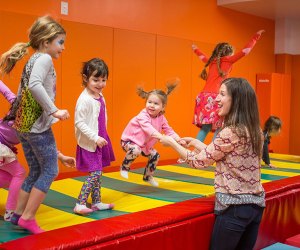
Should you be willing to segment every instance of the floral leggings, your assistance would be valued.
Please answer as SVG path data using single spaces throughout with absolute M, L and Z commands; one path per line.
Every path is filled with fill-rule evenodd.
M 90 172 L 90 174 L 86 179 L 81 189 L 78 199 L 78 203 L 81 205 L 86 205 L 89 195 L 91 192 L 92 204 L 97 204 L 95 203 L 101 202 L 101 193 L 100 195 L 101 181 L 102 171 L 92 171 L 94 172 Z
M 160 156 L 158 152 L 154 149 L 150 149 L 150 154 L 146 155 L 141 149 L 139 146 L 130 141 L 121 141 L 121 145 L 123 149 L 126 153 L 125 159 L 123 161 L 121 166 L 122 170 L 128 171 L 130 170 L 130 166 L 135 159 L 140 155 L 141 155 L 148 158 L 148 161 L 144 171 L 143 180 L 148 180 L 150 176 L 153 176 L 157 164 Z

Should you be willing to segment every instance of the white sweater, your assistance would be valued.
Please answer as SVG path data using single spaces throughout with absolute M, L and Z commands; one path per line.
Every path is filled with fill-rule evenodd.
M 98 134 L 98 119 L 101 105 L 99 101 L 95 99 L 89 94 L 85 88 L 79 97 L 76 104 L 75 113 L 75 134 L 78 145 L 82 148 L 91 152 L 95 152 L 97 147 L 96 141 L 101 137 Z M 107 118 L 106 109 L 105 110 L 106 123 L 105 127 L 107 123 Z M 101 92 L 100 94 L 103 98 L 104 103 L 105 102 L 104 97 Z

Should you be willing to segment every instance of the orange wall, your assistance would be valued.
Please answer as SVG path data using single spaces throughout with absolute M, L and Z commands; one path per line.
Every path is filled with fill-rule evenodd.
M 245 77 L 255 86 L 256 72 L 274 72 L 275 68 L 274 43 L 274 21 L 243 14 L 215 6 L 217 1 L 175 0 L 171 1 L 159 0 L 145 0 L 141 1 L 129 0 L 118 1 L 114 0 L 99 0 L 69 1 L 69 16 L 60 16 L 60 1 L 49 0 L 41 1 L 36 6 L 36 1 L 27 1 L 6 1 L 0 5 L 0 26 L 2 33 L 0 39 L 0 53 L 4 52 L 15 42 L 28 40 L 26 32 L 37 15 L 42 15 L 49 13 L 60 20 L 67 31 L 66 49 L 61 58 L 55 62 L 58 77 L 57 88 L 57 107 L 66 108 L 71 112 L 71 120 L 58 123 L 54 127 L 58 147 L 63 153 L 74 155 L 76 147 L 74 136 L 74 109 L 77 98 L 82 90 L 80 72 L 82 62 L 94 57 L 102 57 L 108 64 L 110 71 L 109 81 L 104 92 L 106 98 L 108 111 L 108 129 L 117 158 L 113 165 L 120 165 L 124 155 L 120 147 L 120 136 L 128 121 L 144 107 L 144 101 L 137 96 L 135 92 L 137 86 L 142 84 L 146 90 L 165 87 L 165 81 L 174 77 L 178 77 L 182 80 L 179 86 L 169 98 L 166 114 L 171 126 L 182 136 L 195 136 L 199 129 L 191 124 L 193 115 L 194 101 L 196 95 L 202 89 L 204 82 L 198 77 L 203 65 L 192 52 L 191 47 L 193 42 L 209 55 L 217 42 L 227 41 L 233 44 L 236 49 L 241 49 L 256 30 L 263 28 L 267 31 L 252 52 L 235 65 L 231 75 Z M 24 60 L 22 61 L 9 77 L 5 77 L 4 81 L 16 92 Z M 162 160 L 176 158 L 176 154 L 170 149 L 157 145 Z M 4 100 L 0 97 L 1 116 L 5 113 L 8 107 Z M 146 161 L 142 156 L 137 162 Z M 62 172 L 71 170 L 61 167 Z M 24 162 L 22 155 L 20 160 Z
M 290 144 L 290 152 L 291 154 L 300 155 L 300 138 L 299 134 L 300 128 L 300 107 L 299 103 L 300 97 L 300 76 L 299 72 L 300 66 L 300 55 L 297 55 L 292 57 L 292 68 L 291 73 L 292 77 L 291 102 L 291 123 Z

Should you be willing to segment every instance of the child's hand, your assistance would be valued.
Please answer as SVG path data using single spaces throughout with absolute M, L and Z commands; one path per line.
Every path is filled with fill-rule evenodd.
M 192 44 L 192 50 L 195 50 L 199 48 L 194 44 Z
M 178 142 L 181 146 L 186 147 L 187 146 L 187 142 L 183 139 L 181 138 L 177 140 L 177 144 Z
M 60 120 L 65 120 L 69 118 L 70 116 L 68 111 L 66 110 L 57 110 L 56 112 L 52 113 L 52 116 L 59 119 Z
M 271 168 L 276 168 L 276 166 L 272 164 L 267 165 Z
M 101 148 L 109 143 L 103 138 L 101 137 L 100 136 L 96 143 L 99 148 Z
M 264 30 L 259 30 L 257 33 L 257 34 L 261 35 L 266 31 Z
M 76 165 L 76 161 L 74 157 L 66 156 L 60 153 L 59 152 L 58 158 L 64 166 L 74 168 Z
M 195 139 L 196 138 L 190 137 L 182 137 L 181 139 L 185 141 L 187 144 L 191 142 L 191 141 Z

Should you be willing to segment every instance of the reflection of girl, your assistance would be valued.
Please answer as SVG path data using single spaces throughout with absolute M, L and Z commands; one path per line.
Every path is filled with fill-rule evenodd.
M 211 250 L 234 249 L 252 250 L 255 244 L 258 233 L 259 226 L 265 205 L 265 193 L 260 180 L 260 162 L 262 149 L 263 137 L 260 127 L 257 101 L 255 92 L 248 82 L 244 79 L 240 78 L 230 78 L 223 81 L 216 99 L 219 108 L 218 115 L 224 118 L 224 124 L 214 141 L 207 146 L 199 140 L 191 138 L 186 138 L 188 145 L 195 148 L 195 151 L 191 151 L 181 146 L 169 136 L 162 136 L 160 140 L 163 144 L 168 145 L 175 149 L 184 160 L 191 166 L 197 168 L 202 168 L 207 167 L 216 162 L 215 175 L 215 211 L 216 217 L 211 242 Z
M 204 88 L 197 96 L 196 100 L 193 123 L 201 129 L 196 138 L 203 142 L 210 131 L 214 131 L 221 127 L 222 119 L 217 115 L 216 110 L 218 109 L 217 105 L 214 100 L 218 94 L 218 92 L 221 82 L 228 77 L 234 63 L 249 53 L 259 39 L 264 30 L 260 30 L 255 34 L 242 50 L 234 54 L 233 53 L 233 47 L 227 43 L 221 43 L 217 44 L 210 57 L 210 58 L 200 51 L 196 45 L 191 45 L 194 52 L 205 65 L 201 73 L 201 78 L 206 81 Z M 208 73 L 206 71 L 206 67 L 210 67 Z M 213 111 L 216 115 L 210 115 Z

